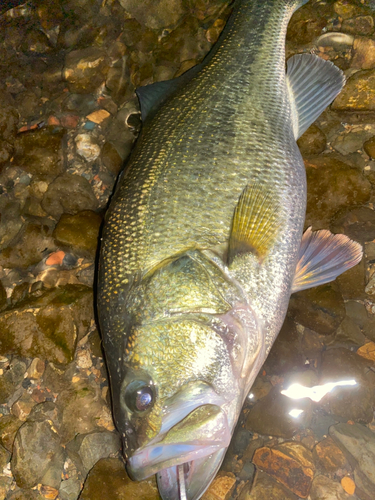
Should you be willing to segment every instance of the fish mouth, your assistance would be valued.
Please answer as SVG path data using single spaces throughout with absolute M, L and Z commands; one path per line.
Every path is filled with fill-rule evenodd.
M 212 459 L 219 455 L 223 457 L 226 449 L 229 445 L 231 437 L 231 432 L 225 412 L 218 405 L 206 404 L 197 407 L 168 431 L 160 438 L 156 438 L 147 445 L 137 450 L 132 456 L 128 458 L 127 469 L 130 477 L 134 480 L 140 481 L 152 475 L 157 474 L 161 489 L 165 491 L 165 496 L 161 493 L 163 499 L 173 498 L 170 494 L 170 490 L 175 487 L 174 481 L 177 477 L 177 466 L 185 464 L 186 483 L 188 488 L 191 483 L 195 481 L 198 464 L 205 464 L 206 470 L 204 483 L 207 484 L 207 478 L 215 473 L 221 462 L 216 467 L 217 459 Z

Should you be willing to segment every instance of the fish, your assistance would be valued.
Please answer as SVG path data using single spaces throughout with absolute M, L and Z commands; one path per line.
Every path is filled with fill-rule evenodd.
M 232 437 L 243 403 L 283 324 L 291 293 L 331 281 L 362 259 L 362 246 L 343 235 L 335 235 L 326 230 L 303 232 L 306 206 L 306 178 L 304 165 L 296 141 L 341 91 L 346 79 L 339 68 L 313 54 L 295 54 L 285 63 L 285 32 L 293 12 L 308 0 L 235 0 L 231 16 L 217 43 L 201 63 L 173 81 L 155 83 L 137 90 L 142 112 L 142 131 L 118 181 L 105 218 L 98 268 L 97 310 L 110 381 L 114 421 L 122 437 L 127 470 L 133 480 L 142 480 L 155 474 L 162 500 L 199 500 L 216 475 Z

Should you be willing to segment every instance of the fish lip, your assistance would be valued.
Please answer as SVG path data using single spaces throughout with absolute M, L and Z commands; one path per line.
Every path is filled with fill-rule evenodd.
M 133 480 L 140 481 L 165 469 L 195 461 L 216 453 L 228 447 L 231 439 L 231 431 L 226 414 L 221 408 L 215 405 L 208 404 L 199 406 L 190 413 L 156 441 L 155 439 L 137 451 L 127 458 L 127 470 L 129 475 Z M 203 415 L 202 424 L 199 420 L 198 430 L 195 418 L 199 411 L 198 418 Z

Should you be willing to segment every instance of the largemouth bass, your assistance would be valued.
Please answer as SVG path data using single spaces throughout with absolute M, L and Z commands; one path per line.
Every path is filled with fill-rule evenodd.
M 302 238 L 306 200 L 306 181 L 304 165 L 296 141 L 340 91 L 344 83 L 343 73 L 331 63 L 310 54 L 297 55 L 289 59 L 285 73 L 285 35 L 290 16 L 308 0 L 237 0 L 227 25 L 215 47 L 200 65 L 174 81 L 155 84 L 139 90 L 144 126 L 119 182 L 107 213 L 100 256 L 98 283 L 98 313 L 110 378 L 115 423 L 123 438 L 128 472 L 133 479 L 141 480 L 155 473 L 163 500 L 174 500 L 184 496 L 189 500 L 199 499 L 214 477 L 223 459 L 245 398 L 282 325 L 292 292 L 330 281 L 361 260 L 362 248 L 345 236 L 307 230 Z

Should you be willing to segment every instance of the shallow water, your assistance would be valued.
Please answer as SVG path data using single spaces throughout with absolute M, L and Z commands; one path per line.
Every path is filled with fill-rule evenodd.
M 92 307 L 92 292 L 98 231 L 115 179 L 141 127 L 134 88 L 179 75 L 200 61 L 215 42 L 229 14 L 228 1 L 219 0 L 117 1 L 71 0 L 58 2 L 31 2 L 5 12 L 0 19 L 0 191 L 0 489 L 0 500 L 56 498 L 63 500 L 111 498 L 159 499 L 154 479 L 137 484 L 129 481 L 119 454 L 120 444 L 111 419 L 106 373 Z M 324 2 L 311 0 L 294 15 L 288 29 L 287 56 L 312 51 L 340 66 L 349 81 L 342 93 L 298 142 L 305 161 L 308 183 L 306 226 L 344 233 L 365 246 L 362 262 L 330 284 L 293 295 L 285 324 L 249 395 L 219 475 L 204 496 L 204 500 L 341 499 L 375 499 L 375 299 L 375 216 L 374 212 L 375 156 L 375 77 L 374 6 L 372 1 L 341 0 Z M 294 399 L 293 384 L 299 384 L 299 399 Z

